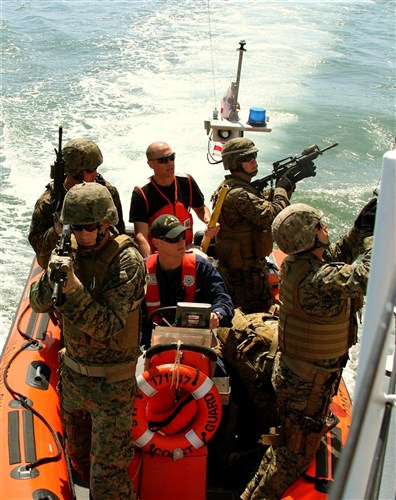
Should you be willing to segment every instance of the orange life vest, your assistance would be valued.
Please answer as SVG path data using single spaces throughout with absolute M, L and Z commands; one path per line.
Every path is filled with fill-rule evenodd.
M 154 181 L 152 177 L 149 178 L 149 181 L 158 192 L 160 196 L 166 200 L 167 204 L 148 218 L 148 223 L 149 227 L 152 225 L 153 221 L 161 215 L 169 214 L 175 215 L 186 228 L 186 245 L 191 244 L 193 239 L 193 233 L 192 229 L 193 225 L 193 218 L 190 212 L 179 199 L 179 189 L 177 179 L 175 175 L 174 180 L 175 191 L 174 198 L 174 203 L 172 203 L 166 195 L 162 191 L 158 185 Z M 146 194 L 143 189 L 144 187 L 137 186 L 141 193 L 146 203 L 147 211 L 149 211 L 149 203 Z M 190 176 L 186 174 L 189 184 L 190 197 L 189 202 L 189 208 L 192 204 L 192 185 Z M 156 248 L 153 244 L 150 234 L 148 240 L 152 251 L 156 251 Z
M 156 273 L 158 252 L 149 256 L 146 260 L 146 267 L 148 271 L 147 290 L 145 300 L 146 300 L 147 314 L 148 315 L 157 309 L 161 307 L 161 303 Z M 181 284 L 186 292 L 185 302 L 195 302 L 196 282 L 196 254 L 193 252 L 186 252 L 183 258 L 182 265 L 182 269 Z

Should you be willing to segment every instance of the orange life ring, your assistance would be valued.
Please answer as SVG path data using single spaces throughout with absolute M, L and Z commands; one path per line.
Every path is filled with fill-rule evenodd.
M 134 399 L 133 422 L 133 440 L 137 446 L 151 455 L 172 456 L 175 449 L 181 449 L 185 455 L 189 454 L 205 445 L 213 436 L 220 425 L 222 413 L 222 407 L 220 395 L 212 380 L 202 372 L 192 367 L 185 365 L 164 364 L 152 368 L 137 377 L 137 391 Z M 148 424 L 146 416 L 146 407 L 149 399 L 163 389 L 170 389 L 173 378 L 179 389 L 189 392 L 197 402 L 198 410 L 189 430 L 170 435 L 166 435 L 150 430 Z

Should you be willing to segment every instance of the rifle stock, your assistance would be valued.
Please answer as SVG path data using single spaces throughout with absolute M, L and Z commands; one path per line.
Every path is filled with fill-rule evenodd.
M 217 222 L 220 215 L 221 209 L 226 195 L 230 189 L 230 187 L 224 184 L 220 190 L 218 198 L 215 206 L 212 212 L 208 227 L 211 228 L 215 227 Z M 201 249 L 205 254 L 212 238 L 206 235 L 205 235 L 201 243 Z

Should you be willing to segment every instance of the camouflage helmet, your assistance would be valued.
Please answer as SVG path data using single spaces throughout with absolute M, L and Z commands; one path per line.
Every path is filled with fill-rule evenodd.
M 227 141 L 222 150 L 222 155 L 223 165 L 225 170 L 231 170 L 232 165 L 241 157 L 253 153 L 257 153 L 258 151 L 254 144 L 251 140 L 246 138 L 239 137 Z
M 79 138 L 67 142 L 62 151 L 65 164 L 65 174 L 76 178 L 84 169 L 91 169 L 96 168 L 103 163 L 103 156 L 98 146 L 91 140 L 83 138 Z
M 316 228 L 323 214 L 321 211 L 303 203 L 297 203 L 289 206 L 282 210 L 275 218 L 272 224 L 272 235 L 280 250 L 287 254 L 295 254 L 309 249 L 314 245 L 316 236 Z
M 66 193 L 61 214 L 60 219 L 63 224 L 74 224 L 78 225 L 98 223 L 106 220 L 112 225 L 118 224 L 118 213 L 109 190 L 104 186 L 95 182 L 78 184 L 74 186 Z

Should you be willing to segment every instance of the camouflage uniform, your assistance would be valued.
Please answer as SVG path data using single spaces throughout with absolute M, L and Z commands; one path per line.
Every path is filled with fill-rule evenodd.
M 218 259 L 218 267 L 228 288 L 235 307 L 241 307 L 244 313 L 250 313 L 267 311 L 273 302 L 272 289 L 267 278 L 267 268 L 266 257 L 271 253 L 273 244 L 271 232 L 271 224 L 275 217 L 281 210 L 289 205 L 289 199 L 295 188 L 295 182 L 283 176 L 277 180 L 275 190 L 269 190 L 265 193 L 258 190 L 250 181 L 258 173 L 257 158 L 258 149 L 250 139 L 238 137 L 226 142 L 222 150 L 223 168 L 232 174 L 227 176 L 212 197 L 214 211 L 223 186 L 228 187 L 219 215 L 220 230 L 216 236 L 215 248 Z
M 276 188 L 272 196 L 268 199 L 247 181 L 232 175 L 228 175 L 213 196 L 213 207 L 216 203 L 219 191 L 224 184 L 231 187 L 225 198 L 219 218 L 220 230 L 216 237 L 216 250 L 218 257 L 218 268 L 227 286 L 235 307 L 241 307 L 244 312 L 250 313 L 268 310 L 273 298 L 265 276 L 266 258 L 272 251 L 271 223 L 277 214 L 290 203 L 287 194 L 284 188 Z M 238 243 L 241 238 L 245 239 L 245 243 Z
M 134 499 L 133 487 L 127 469 L 133 457 L 132 430 L 133 398 L 136 386 L 135 371 L 136 360 L 140 352 L 138 345 L 140 325 L 140 303 L 144 297 L 146 274 L 144 261 L 131 239 L 124 235 L 110 238 L 98 251 L 81 252 L 78 246 L 73 252 L 74 272 L 81 282 L 80 286 L 67 293 L 65 303 L 56 307 L 62 317 L 65 350 L 60 352 L 60 372 L 61 414 L 66 437 L 66 450 L 74 467 L 90 485 L 91 496 L 95 499 L 109 498 Z M 49 270 L 37 281 L 31 285 L 30 302 L 33 309 L 38 312 L 45 312 L 52 309 L 52 289 Z M 68 196 L 77 188 L 94 187 L 94 183 L 77 185 L 69 191 L 65 199 L 63 210 Z M 70 359 L 76 366 L 89 369 L 88 375 L 79 373 L 76 369 L 70 367 Z M 112 371 L 113 375 L 100 375 L 103 370 Z M 107 253 L 110 247 L 113 253 L 109 259 Z M 113 212 L 116 221 L 116 210 L 113 204 Z M 119 370 L 126 367 L 121 377 Z
M 54 183 L 52 182 L 46 186 L 46 190 L 36 202 L 32 216 L 29 232 L 28 239 L 36 254 L 38 263 L 43 269 L 47 268 L 49 259 L 52 251 L 56 246 L 58 240 L 58 236 L 54 227 L 54 217 L 52 205 L 54 187 Z M 122 208 L 119 194 L 117 189 L 108 182 L 104 180 L 102 176 L 98 173 L 96 181 L 108 188 L 118 212 L 119 220 L 116 227 L 120 234 L 125 234 L 125 224 L 123 220 Z
M 316 443 L 326 428 L 326 422 L 332 397 L 335 395 L 343 367 L 347 360 L 347 355 L 310 363 L 304 362 L 319 373 L 328 373 L 321 383 L 316 383 L 303 377 L 290 368 L 290 358 L 283 353 L 280 343 L 280 353 L 277 354 L 272 375 L 272 383 L 276 394 L 278 411 L 282 428 L 291 433 L 287 438 L 288 445 L 274 447 L 270 446 L 265 455 L 255 476 L 248 485 L 241 497 L 244 500 L 250 499 L 259 500 L 280 498 L 282 494 L 305 470 L 314 456 Z M 352 299 L 356 299 L 356 304 L 352 312 L 362 306 L 362 299 L 366 291 L 371 253 L 372 238 L 363 238 L 362 232 L 354 228 L 348 234 L 326 250 L 322 260 L 310 254 L 314 263 L 298 286 L 298 301 L 305 312 L 313 317 L 322 318 L 324 323 L 338 314 L 345 303 Z M 288 278 L 289 273 L 306 255 L 294 255 L 286 259 L 282 267 L 281 280 L 281 313 L 282 311 L 282 285 Z M 305 417 L 311 417 L 312 428 L 306 427 L 305 441 L 299 451 L 295 440 L 292 446 L 291 439 L 301 432 Z M 352 263 L 362 253 L 364 258 L 358 263 Z M 315 389 L 316 395 L 312 397 Z

